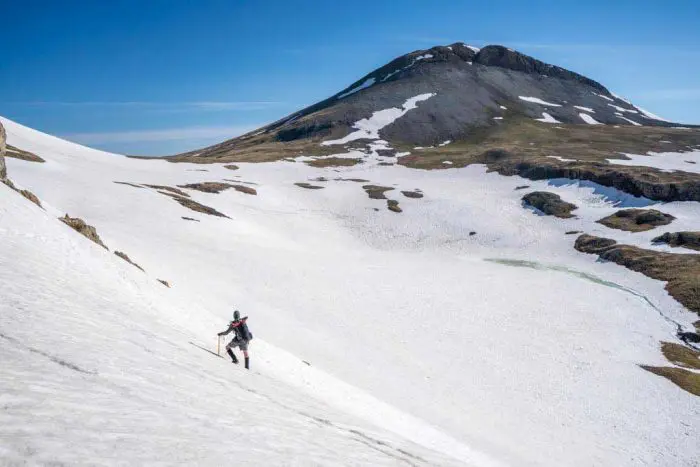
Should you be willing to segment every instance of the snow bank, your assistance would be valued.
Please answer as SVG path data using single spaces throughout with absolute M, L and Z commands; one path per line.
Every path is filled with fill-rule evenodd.
M 551 103 L 543 100 L 539 98 L 533 97 L 522 96 L 518 96 L 521 100 L 533 103 L 535 103 L 548 106 L 560 107 L 561 105 L 559 104 Z
M 586 113 L 581 112 L 583 113 L 579 113 L 580 118 L 587 124 L 596 125 L 602 124 L 594 119 L 593 117 Z
M 557 120 L 549 114 L 545 112 L 542 113 L 543 117 L 535 120 L 546 123 L 561 123 L 561 122 Z

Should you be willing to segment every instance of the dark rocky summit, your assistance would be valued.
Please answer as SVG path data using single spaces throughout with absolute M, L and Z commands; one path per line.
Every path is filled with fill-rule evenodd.
M 574 217 L 570 212 L 578 208 L 576 205 L 563 201 L 559 195 L 548 192 L 539 192 L 532 192 L 523 196 L 522 200 L 525 205 L 535 208 L 543 213 L 547 215 L 553 215 L 560 218 L 569 218 Z

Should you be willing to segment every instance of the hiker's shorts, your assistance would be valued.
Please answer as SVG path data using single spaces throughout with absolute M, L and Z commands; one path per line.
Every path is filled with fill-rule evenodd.
M 226 349 L 234 348 L 237 347 L 242 351 L 247 351 L 248 349 L 248 345 L 249 341 L 245 340 L 240 340 L 236 338 L 235 338 L 228 343 L 230 344 L 227 344 Z

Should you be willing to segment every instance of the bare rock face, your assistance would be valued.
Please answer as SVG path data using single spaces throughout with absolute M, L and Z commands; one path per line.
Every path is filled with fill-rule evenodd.
M 5 181 L 7 178 L 7 172 L 4 158 L 6 150 L 6 135 L 4 127 L 0 123 L 0 181 Z
M 102 241 L 97 233 L 96 228 L 85 223 L 85 221 L 79 218 L 73 218 L 66 214 L 64 218 L 59 218 L 62 222 L 69 226 L 90 240 L 106 249 L 108 249 L 106 245 Z

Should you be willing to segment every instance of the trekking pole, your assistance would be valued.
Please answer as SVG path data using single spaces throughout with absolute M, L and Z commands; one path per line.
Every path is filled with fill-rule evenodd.
M 222 336 L 218 336 L 217 343 L 217 355 L 220 355 L 220 337 Z

